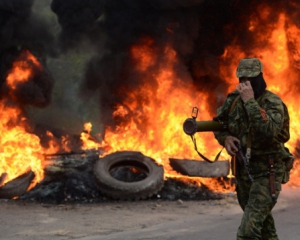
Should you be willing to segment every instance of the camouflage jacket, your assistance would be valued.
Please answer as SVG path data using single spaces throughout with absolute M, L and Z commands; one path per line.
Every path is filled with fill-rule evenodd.
M 229 111 L 234 99 L 240 94 L 236 91 L 230 93 L 222 107 L 217 110 L 217 116 L 223 118 L 228 124 L 228 130 L 214 133 L 217 140 L 223 147 L 226 137 L 230 135 L 237 137 L 241 142 L 241 147 L 245 150 L 247 146 L 249 131 L 251 135 L 251 156 L 257 156 L 275 154 L 282 159 L 289 154 L 284 149 L 284 145 L 279 136 L 283 125 L 284 115 L 284 109 L 281 98 L 275 94 L 267 90 L 256 100 L 251 99 L 244 104 L 242 100 L 239 98 L 230 114 Z

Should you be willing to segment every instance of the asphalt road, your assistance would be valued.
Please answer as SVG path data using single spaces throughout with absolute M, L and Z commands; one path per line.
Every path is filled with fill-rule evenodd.
M 27 203 L 10 200 L 0 200 L 0 240 L 63 240 L 67 239 L 90 240 L 197 240 L 234 240 L 242 215 L 242 211 L 237 202 L 235 194 L 232 194 L 226 198 L 221 200 L 199 201 L 171 201 L 155 200 L 131 201 L 121 201 L 101 203 L 81 204 L 53 204 Z M 284 186 L 278 202 L 273 211 L 280 240 L 298 240 L 300 233 L 300 189 L 291 189 Z
M 114 233 L 106 236 L 98 236 L 83 238 L 81 239 L 92 240 L 145 240 L 155 239 L 168 240 L 231 240 L 235 239 L 237 227 L 239 225 L 242 213 L 240 209 L 237 205 L 233 205 L 229 206 L 225 206 L 225 208 L 218 211 L 212 211 L 189 218 L 185 216 L 174 221 L 167 221 L 144 229 Z M 300 217 L 300 189 L 292 189 L 284 187 L 279 200 L 273 211 L 274 218 L 275 218 L 278 235 L 280 240 L 295 240 L 300 239 L 300 227 L 299 223 Z M 213 206 L 208 207 L 212 208 Z

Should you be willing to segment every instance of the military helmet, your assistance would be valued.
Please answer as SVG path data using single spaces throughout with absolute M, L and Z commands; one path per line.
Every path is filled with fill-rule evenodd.
M 255 77 L 259 75 L 262 71 L 263 70 L 263 66 L 259 59 L 255 58 L 243 58 L 245 59 L 241 59 L 237 68 L 236 75 L 238 78 L 245 77 Z

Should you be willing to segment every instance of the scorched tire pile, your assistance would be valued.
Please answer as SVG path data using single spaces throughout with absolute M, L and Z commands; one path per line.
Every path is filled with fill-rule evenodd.
M 164 172 L 163 167 L 158 165 L 153 159 L 146 156 L 139 152 L 127 151 L 116 152 L 99 159 L 95 164 L 94 169 L 94 176 L 96 185 L 101 192 L 106 195 L 115 199 L 128 200 L 135 200 L 144 199 L 157 193 L 163 187 L 164 181 Z M 134 170 L 134 172 L 139 172 L 144 175 L 143 179 L 131 181 L 125 181 L 113 177 L 113 172 L 124 167 L 130 168 Z

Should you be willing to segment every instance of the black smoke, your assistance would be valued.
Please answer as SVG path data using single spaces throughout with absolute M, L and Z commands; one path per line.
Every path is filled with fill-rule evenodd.
M 45 22 L 32 13 L 33 0 L 0 0 L 0 55 L 1 59 L 0 76 L 2 85 L 9 68 L 21 49 L 29 49 L 45 64 L 46 56 L 55 56 L 57 50 L 63 53 L 80 48 L 82 43 L 87 42 L 96 49 L 95 54 L 90 59 L 87 64 L 82 87 L 81 96 L 97 93 L 99 97 L 101 116 L 100 122 L 107 126 L 115 126 L 136 118 L 137 111 L 139 116 L 145 116 L 141 110 L 131 110 L 128 106 L 128 114 L 123 119 L 113 117 L 114 110 L 129 97 L 126 93 L 142 87 L 146 81 L 151 84 L 152 98 L 156 96 L 157 81 L 148 77 L 156 74 L 159 67 L 164 60 L 162 53 L 166 46 L 171 46 L 176 52 L 179 61 L 174 69 L 179 77 L 187 72 L 190 76 L 197 91 L 210 94 L 211 114 L 215 114 L 216 109 L 223 101 L 229 86 L 221 77 L 219 66 L 229 64 L 226 59 L 221 59 L 227 47 L 233 44 L 247 54 L 252 53 L 252 48 L 263 47 L 268 43 L 268 39 L 276 25 L 280 13 L 286 13 L 295 24 L 299 27 L 299 4 L 295 1 L 267 0 L 263 1 L 221 0 L 119 0 L 52 0 L 50 8 L 56 15 L 61 28 L 58 38 L 54 38 Z M 140 44 L 147 38 L 154 39 L 150 47 L 157 57 L 154 65 L 148 70 L 147 74 L 136 71 L 130 50 L 133 45 Z M 26 103 L 38 106 L 47 106 L 51 99 L 52 82 L 50 74 L 44 75 L 34 82 L 34 91 L 25 91 L 30 93 L 39 92 L 36 97 L 31 94 L 22 96 Z M 149 96 L 135 96 L 141 105 L 150 101 Z M 256 23 L 255 33 L 251 30 L 249 23 Z M 265 35 L 265 39 L 256 40 L 259 35 Z M 143 124 L 150 120 L 142 119 Z M 56 49 L 55 40 L 59 42 Z M 294 46 L 290 44 L 291 52 Z M 266 14 L 265 9 L 270 9 Z
M 181 70 L 188 71 L 193 80 L 196 89 L 200 92 L 211 93 L 211 113 L 215 113 L 215 109 L 225 100 L 218 95 L 225 95 L 229 86 L 220 76 L 219 68 L 220 58 L 224 53 L 226 47 L 233 44 L 239 47 L 247 54 L 257 45 L 256 37 L 261 33 L 266 35 L 266 27 L 270 33 L 275 26 L 280 13 L 290 12 L 298 24 L 299 4 L 294 1 L 287 2 L 278 0 L 250 1 L 232 0 L 228 1 L 218 0 L 213 1 L 205 0 L 146 0 L 142 1 L 134 0 L 92 0 L 84 1 L 64 0 L 52 0 L 51 9 L 57 14 L 62 30 L 60 37 L 61 48 L 65 51 L 78 47 L 81 41 L 88 39 L 90 43 L 95 45 L 98 51 L 91 59 L 86 67 L 85 80 L 82 88 L 84 93 L 89 94 L 96 90 L 100 90 L 100 107 L 102 114 L 102 122 L 107 125 L 121 124 L 117 119 L 113 119 L 112 114 L 116 107 L 127 98 L 126 91 L 130 91 L 142 85 L 145 78 L 143 74 L 136 72 L 129 51 L 131 46 L 138 43 L 143 37 L 150 37 L 155 41 L 151 48 L 159 55 L 167 44 L 171 44 L 181 61 L 176 68 L 179 77 Z M 250 21 L 259 22 L 254 34 L 250 29 L 249 25 Z M 150 100 L 144 96 L 139 99 L 140 104 L 145 103 Z M 270 6 L 270 10 L 265 18 L 264 6 Z M 263 47 L 267 43 L 268 38 L 258 43 Z M 148 72 L 155 73 L 155 67 Z M 157 84 L 154 79 L 147 81 L 153 81 L 153 85 Z M 161 63 L 157 58 L 157 67 Z M 155 87 L 152 93 L 155 97 Z
M 16 60 L 22 58 L 24 52 L 29 51 L 35 56 L 42 65 L 42 70 L 33 67 L 34 74 L 29 81 L 23 84 L 18 84 L 17 88 L 15 91 L 15 96 L 13 100 L 22 105 L 32 105 L 38 107 L 46 107 L 51 101 L 51 93 L 54 82 L 49 71 L 47 70 L 46 61 L 47 56 L 56 56 L 55 45 L 55 39 L 52 33 L 49 32 L 49 25 L 40 17 L 32 13 L 32 7 L 34 3 L 34 0 L 0 0 L 0 89 L 0 99 L 9 98 L 9 92 L 10 90 L 6 83 L 6 78 L 10 72 Z M 33 65 L 32 61 L 29 65 Z
M 57 14 L 59 23 L 62 29 L 61 34 L 59 38 L 60 39 L 61 51 L 65 51 L 67 49 L 76 47 L 80 41 L 87 37 L 96 41 L 99 37 L 99 28 L 97 22 L 103 13 L 105 1 L 102 0 L 98 1 L 93 0 L 89 0 L 81 1 L 83 0 L 64 1 L 60 0 L 56 1 L 54 0 L 51 5 L 52 11 Z

